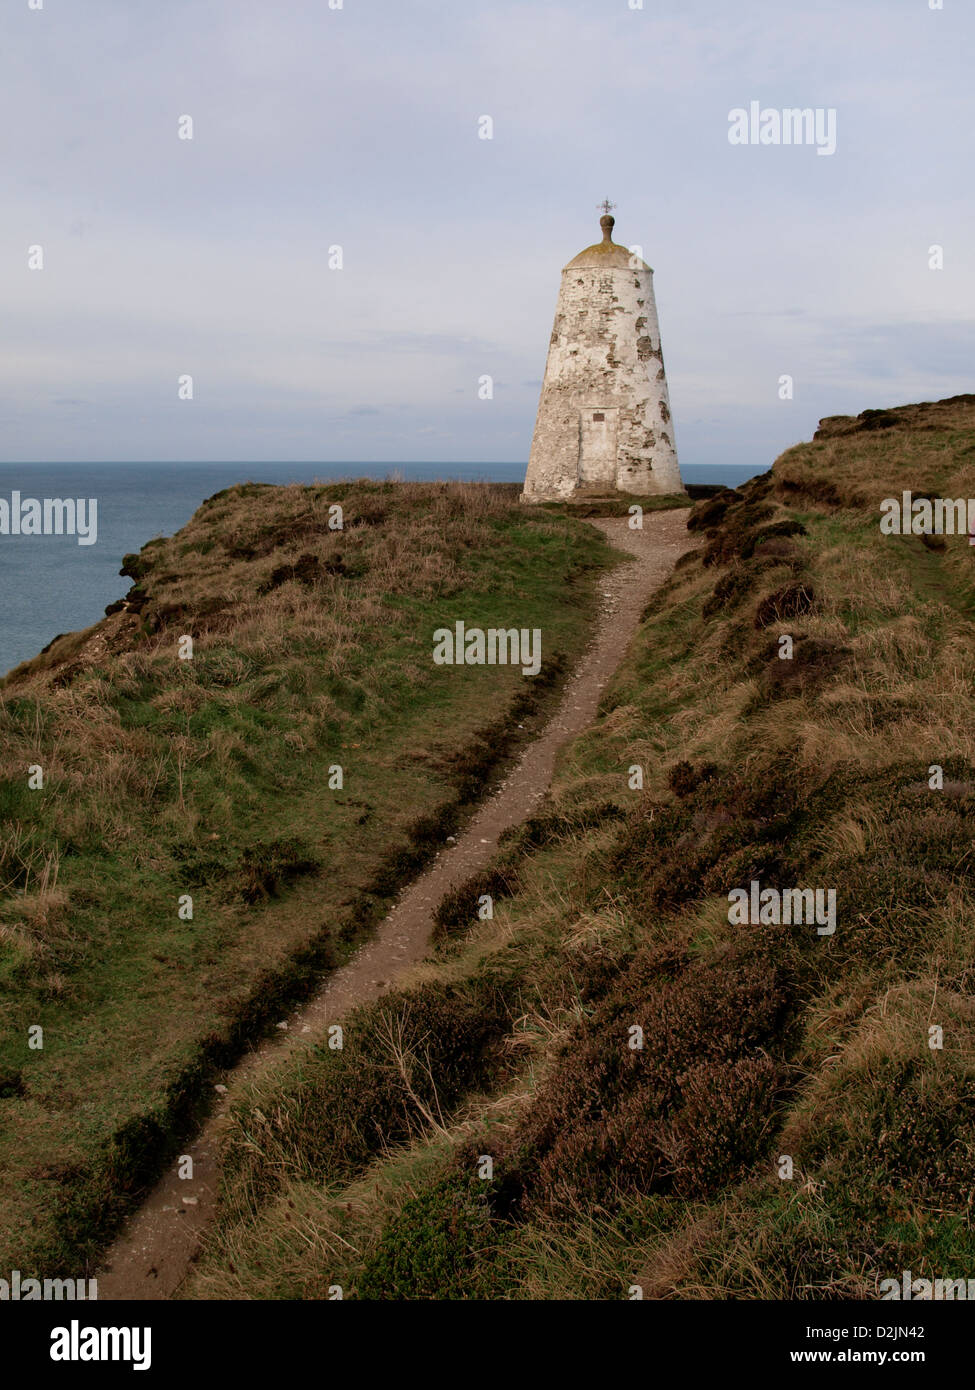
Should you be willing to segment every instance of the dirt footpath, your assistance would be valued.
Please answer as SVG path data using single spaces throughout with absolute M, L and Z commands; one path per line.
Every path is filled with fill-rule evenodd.
M 399 978 L 427 955 L 434 911 L 444 896 L 490 863 L 497 851 L 500 834 L 535 813 L 550 785 L 558 749 L 593 722 L 601 694 L 623 656 L 651 593 L 668 577 L 677 559 L 697 542 L 686 532 L 686 509 L 644 514 L 644 530 L 629 530 L 626 518 L 592 518 L 613 545 L 633 556 L 637 563 L 621 565 L 600 580 L 602 608 L 593 640 L 569 680 L 556 713 L 452 846 L 442 851 L 430 869 L 408 887 L 375 932 L 346 965 L 329 976 L 318 995 L 289 1017 L 280 1037 L 264 1041 L 225 1076 L 226 1088 L 202 1130 L 183 1150 L 193 1159 L 193 1179 L 179 1179 L 173 1164 L 114 1243 L 97 1278 L 99 1300 L 166 1299 L 180 1286 L 198 1249 L 202 1231 L 216 1212 L 220 1142 L 230 1100 L 246 1080 L 297 1042 L 311 1042 L 356 1005 L 371 1001 L 398 983 Z

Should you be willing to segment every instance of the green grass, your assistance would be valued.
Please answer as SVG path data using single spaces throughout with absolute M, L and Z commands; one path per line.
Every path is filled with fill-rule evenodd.
M 324 1113 L 298 1105 L 294 1074 L 273 1071 L 235 1107 L 231 1148 L 248 1159 L 226 1173 L 221 1217 L 186 1297 L 305 1297 L 332 1283 L 366 1299 L 625 1298 L 635 1283 L 651 1298 L 876 1298 L 880 1281 L 910 1267 L 916 1277 L 967 1277 L 975 1252 L 971 1208 L 975 1057 L 971 828 L 975 797 L 975 573 L 966 537 L 949 537 L 943 552 L 879 533 L 879 500 L 901 489 L 975 496 L 975 400 L 898 411 L 883 431 L 847 422 L 778 459 L 773 473 L 691 513 L 705 543 L 652 602 L 590 729 L 561 758 L 551 802 L 507 840 L 495 869 L 509 885 L 490 922 L 463 924 L 476 883 L 443 911 L 447 946 L 425 972 L 423 989 L 448 982 L 470 999 L 487 988 L 502 1035 L 436 1108 L 436 1066 L 422 1110 L 404 1095 L 352 1170 L 328 1158 L 352 1112 L 338 1100 Z M 729 924 L 727 893 L 758 876 L 765 886 L 835 888 L 838 931 Z M 299 1211 L 311 1241 L 301 1270 L 286 1252 L 286 1213 Z M 775 621 L 772 599 L 798 588 L 813 596 L 805 612 Z M 256 1147 L 246 1148 L 255 1113 L 289 1116 Z M 312 1057 L 303 1083 L 326 1087 L 328 1059 Z M 406 989 L 387 1006 L 406 1020 L 420 997 Z M 374 1060 L 392 1085 L 397 1060 L 379 1050 Z M 781 632 L 795 639 L 791 663 L 776 653 Z M 644 768 L 644 792 L 626 786 L 631 765 Z M 355 1027 L 376 1042 L 376 1018 L 363 1014 Z M 944 768 L 944 790 L 928 788 L 930 765 Z M 643 1027 L 644 1049 L 627 1047 L 631 1025 Z M 481 1155 L 493 1157 L 493 1178 L 476 1176 Z M 928 1047 L 930 1025 L 943 1027 L 944 1047 Z M 427 1047 L 445 1045 L 432 1014 Z M 793 1177 L 779 1177 L 780 1156 L 792 1158 Z M 406 1049 L 419 1067 L 423 1046 Z
M 0 855 L 0 1266 L 75 1274 L 91 1266 L 106 1238 L 200 1113 L 217 1073 L 323 971 L 346 957 L 404 880 L 422 866 L 541 718 L 560 677 L 584 646 L 593 609 L 592 579 L 612 558 L 601 537 L 585 526 L 518 509 L 501 490 L 473 486 L 341 484 L 333 488 L 230 489 L 209 502 L 173 540 L 151 543 L 129 567 L 150 599 L 138 615 L 119 614 L 14 673 L 0 696 L 0 797 L 4 826 Z M 470 624 L 541 627 L 546 664 L 535 684 L 513 669 L 433 666 L 432 630 L 457 618 Z M 268 575 L 310 552 L 329 564 L 340 553 L 356 576 L 326 572 L 313 584 L 281 582 L 262 594 Z M 327 531 L 327 506 L 337 500 L 345 507 L 345 531 Z M 26 768 L 44 766 L 44 790 L 26 790 Z M 194 660 L 177 660 L 177 639 L 194 635 Z M 344 788 L 328 790 L 329 768 L 343 766 Z M 193 896 L 193 919 L 179 920 L 178 898 Z M 28 1048 L 28 1029 L 43 1027 L 43 1051 Z

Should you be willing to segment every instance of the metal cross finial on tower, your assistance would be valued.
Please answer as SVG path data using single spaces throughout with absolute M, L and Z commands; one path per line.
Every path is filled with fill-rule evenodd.
M 610 202 L 608 198 L 599 206 L 604 214 L 605 215 L 609 215 L 611 211 L 616 205 Z

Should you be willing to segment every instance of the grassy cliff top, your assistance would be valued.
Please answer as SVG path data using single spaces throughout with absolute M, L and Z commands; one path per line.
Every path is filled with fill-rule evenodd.
M 840 416 L 823 418 L 811 442 L 800 444 L 784 453 L 775 463 L 774 474 L 778 491 L 782 496 L 807 497 L 850 508 L 877 508 L 881 499 L 907 490 L 947 497 L 975 496 L 975 395 L 961 395 L 940 401 L 864 411 L 857 417 Z
M 133 586 L 121 608 L 84 633 L 68 635 L 10 676 L 0 701 L 0 1267 L 78 1275 L 137 1192 L 168 1158 L 224 1067 L 328 967 L 345 959 L 402 885 L 425 864 L 531 732 L 586 639 L 594 611 L 594 581 L 612 555 L 594 529 L 516 505 L 517 488 L 353 482 L 312 488 L 236 486 L 210 499 L 181 531 L 125 559 Z M 541 628 L 542 672 L 527 682 L 515 666 L 456 668 L 432 663 L 433 630 L 460 620 L 470 625 Z M 41 768 L 43 784 L 30 786 L 28 768 Z M 193 638 L 192 659 L 180 659 L 186 636 Z M 32 1045 L 34 1027 L 43 1028 L 43 1049 Z
M 550 801 L 511 839 L 488 879 L 473 882 L 440 911 L 440 954 L 421 980 L 356 1016 L 354 1051 L 311 1053 L 298 1076 L 285 1065 L 236 1108 L 221 1220 L 188 1293 L 192 1297 L 325 1297 L 330 1284 L 363 1298 L 627 1298 L 634 1284 L 654 1298 L 876 1298 L 884 1278 L 966 1276 L 975 1259 L 971 1220 L 971 1155 L 975 1150 L 975 895 L 971 868 L 975 780 L 975 571 L 967 537 L 884 536 L 878 527 L 880 500 L 901 490 L 961 497 L 974 492 L 975 409 L 967 398 L 824 423 L 815 440 L 787 451 L 767 475 L 697 505 L 689 520 L 702 542 L 653 601 L 591 728 L 563 757 Z M 755 881 L 764 889 L 835 892 L 835 929 L 731 920 L 728 894 Z M 455 1058 L 457 1038 L 470 1060 L 467 1095 L 438 1110 L 437 1058 Z M 479 893 L 497 898 L 493 921 L 475 919 Z M 412 1068 L 419 1104 L 396 1085 L 403 1067 Z M 398 1036 L 398 1057 L 367 1040 Z

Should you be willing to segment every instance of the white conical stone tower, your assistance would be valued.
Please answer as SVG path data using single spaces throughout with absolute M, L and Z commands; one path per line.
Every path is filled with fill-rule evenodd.
M 682 492 L 655 303 L 651 268 L 627 248 L 612 242 L 613 219 L 607 201 L 601 223 L 603 240 L 581 252 L 564 268 L 522 500 L 529 502 L 586 494 L 622 492 L 644 495 Z

